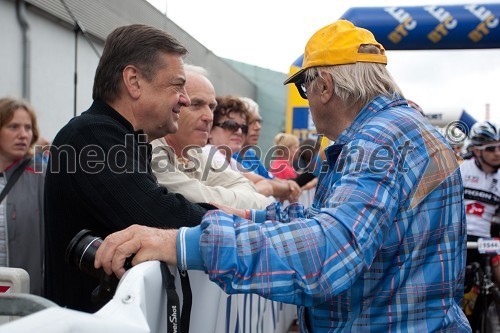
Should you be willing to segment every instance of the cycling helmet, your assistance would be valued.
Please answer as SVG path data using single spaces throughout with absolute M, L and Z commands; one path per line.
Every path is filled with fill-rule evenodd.
M 473 125 L 470 131 L 470 147 L 479 146 L 483 145 L 489 142 L 500 141 L 500 127 L 496 124 L 486 121 L 484 122 L 478 122 Z

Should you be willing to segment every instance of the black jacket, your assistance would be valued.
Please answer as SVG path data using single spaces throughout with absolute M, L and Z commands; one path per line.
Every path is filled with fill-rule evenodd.
M 96 279 L 92 278 L 65 262 L 65 251 L 72 238 L 82 229 L 91 229 L 94 235 L 104 238 L 111 233 L 125 228 L 133 224 L 139 224 L 157 227 L 178 228 L 182 226 L 194 226 L 199 224 L 209 205 L 203 206 L 191 203 L 180 194 L 172 193 L 157 184 L 150 167 L 151 148 L 141 130 L 135 132 L 131 124 L 110 106 L 101 101 L 94 101 L 90 109 L 73 119 L 63 127 L 54 139 L 47 171 L 45 185 L 46 257 L 45 255 L 46 273 L 45 285 L 46 297 L 59 304 L 73 309 L 92 312 L 99 308 L 90 301 L 91 292 L 100 282 Z

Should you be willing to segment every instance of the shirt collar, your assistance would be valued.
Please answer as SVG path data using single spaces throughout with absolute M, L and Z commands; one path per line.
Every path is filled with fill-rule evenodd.
M 341 144 L 335 143 L 325 149 L 325 156 L 327 161 L 329 165 L 334 165 L 336 162 L 341 152 L 344 145 L 345 144 Z
M 117 111 L 105 102 L 98 99 L 93 101 L 92 107 L 90 109 L 90 113 L 96 113 L 103 114 L 112 118 L 127 128 L 131 132 L 136 136 L 144 132 L 141 130 L 135 131 L 131 123 L 126 119 Z
M 26 158 L 29 158 L 29 156 L 27 155 L 14 161 L 3 170 L 4 173 L 7 172 L 12 169 L 12 170 L 16 168 L 13 167 L 15 166 L 22 163 Z
M 403 105 L 407 105 L 407 102 L 404 98 L 397 96 L 394 98 L 389 98 L 385 96 L 379 95 L 374 98 L 363 107 L 355 118 L 352 124 L 348 127 L 341 133 L 335 143 L 344 144 L 349 142 L 352 138 L 359 130 L 365 122 L 372 118 L 378 113 L 392 107 Z
M 89 112 L 92 113 L 96 113 L 103 114 L 110 117 L 125 127 L 129 131 L 133 134 L 136 141 L 139 145 L 143 144 L 147 144 L 148 140 L 147 136 L 142 129 L 135 130 L 132 124 L 126 119 L 117 111 L 105 102 L 101 100 L 97 99 L 98 100 L 94 100 Z

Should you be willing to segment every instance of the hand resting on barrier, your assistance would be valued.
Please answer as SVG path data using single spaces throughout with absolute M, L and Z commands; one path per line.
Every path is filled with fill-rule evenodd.
M 105 238 L 96 253 L 94 267 L 97 269 L 102 267 L 107 274 L 114 273 L 117 277 L 121 278 L 125 272 L 124 265 L 126 259 L 135 253 L 131 264 L 134 266 L 146 261 L 157 260 L 162 261 L 170 265 L 177 265 L 176 241 L 178 230 L 174 229 L 161 229 L 137 225 L 133 225 L 125 229 L 112 234 Z

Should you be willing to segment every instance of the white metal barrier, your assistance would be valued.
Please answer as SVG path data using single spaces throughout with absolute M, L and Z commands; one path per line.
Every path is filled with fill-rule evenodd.
M 161 275 L 159 262 L 145 262 L 130 269 L 122 279 L 112 300 L 96 313 L 89 314 L 60 307 L 51 307 L 33 314 L 0 326 L 0 333 L 48 332 L 55 333 L 81 332 L 104 333 L 122 332 L 124 333 L 167 332 L 167 299 Z M 269 301 L 255 295 L 237 295 L 229 296 L 222 292 L 218 286 L 211 282 L 203 272 L 189 271 L 192 293 L 192 306 L 190 328 L 190 332 L 237 332 L 242 333 L 253 332 L 257 333 L 286 332 L 296 315 L 296 306 Z M 182 305 L 182 295 L 179 276 L 176 276 L 177 291 Z
M 24 269 L 18 268 L 4 267 L 0 267 L 0 294 L 5 295 L 16 293 L 29 293 L 30 288 L 30 284 L 29 275 Z M 0 316 L 0 325 L 16 319 L 18 317 L 8 316 Z
M 298 202 L 302 204 L 305 208 L 307 208 L 311 206 L 314 200 L 315 193 L 315 189 L 309 189 L 311 190 L 306 190 L 302 191 L 300 196 L 299 197 Z
M 29 274 L 23 269 L 19 268 L 1 267 L 0 270 L 0 293 L 29 293 L 30 284 L 29 279 Z

